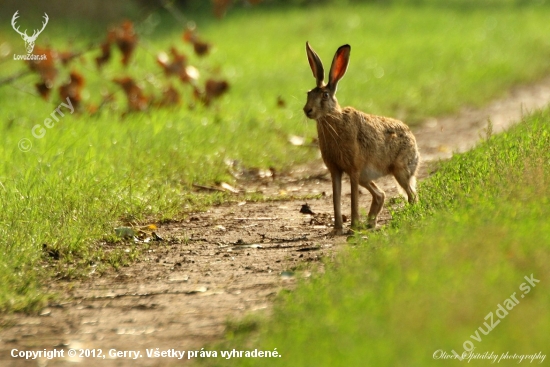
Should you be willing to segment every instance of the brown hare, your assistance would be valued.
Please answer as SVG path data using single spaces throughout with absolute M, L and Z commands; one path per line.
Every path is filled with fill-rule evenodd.
M 351 227 L 356 228 L 359 221 L 358 198 L 360 185 L 364 187 L 374 196 L 368 215 L 368 227 L 376 228 L 378 214 L 382 209 L 386 194 L 372 180 L 391 174 L 406 192 L 409 204 L 417 201 L 415 187 L 416 181 L 415 176 L 420 159 L 415 138 L 407 125 L 395 119 L 367 114 L 351 107 L 341 108 L 335 96 L 338 82 L 345 74 L 349 61 L 351 47 L 347 45 L 340 46 L 335 54 L 329 74 L 328 84 L 324 84 L 324 69 L 320 58 L 306 41 L 306 50 L 309 64 L 317 83 L 316 87 L 307 93 L 307 102 L 303 109 L 307 117 L 316 120 L 319 144 L 323 160 L 331 175 L 332 180 L 334 215 L 335 221 L 333 235 L 343 234 L 343 223 L 341 211 L 341 181 L 343 172 L 349 175 L 351 184 Z

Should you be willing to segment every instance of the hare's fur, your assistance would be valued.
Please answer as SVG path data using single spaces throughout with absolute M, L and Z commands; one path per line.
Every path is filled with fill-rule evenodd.
M 395 119 L 367 114 L 350 107 L 341 108 L 335 96 L 337 84 L 345 73 L 349 60 L 350 47 L 346 45 L 339 48 L 332 63 L 328 85 L 323 84 L 324 75 L 322 64 L 316 53 L 306 44 L 308 56 L 313 73 L 317 80 L 317 87 L 308 92 L 308 98 L 304 110 L 306 116 L 316 120 L 320 148 L 324 162 L 331 173 L 333 192 L 333 199 L 335 219 L 334 234 L 341 234 L 343 229 L 341 210 L 341 181 L 343 173 L 349 174 L 351 184 L 352 227 L 356 227 L 359 221 L 358 200 L 359 193 L 358 185 L 364 186 L 372 195 L 373 199 L 368 216 L 368 226 L 375 227 L 385 199 L 385 194 L 372 180 L 391 174 L 406 192 L 409 203 L 414 203 L 417 199 L 415 188 L 415 176 L 420 159 L 415 138 L 406 124 Z

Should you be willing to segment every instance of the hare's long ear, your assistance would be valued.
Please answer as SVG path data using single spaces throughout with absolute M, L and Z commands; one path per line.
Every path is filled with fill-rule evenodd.
M 324 80 L 324 70 L 323 65 L 319 57 L 315 51 L 311 48 L 308 42 L 306 42 L 306 51 L 310 67 L 317 82 L 317 87 L 322 87 Z
M 333 59 L 329 75 L 329 80 L 328 87 L 334 95 L 335 91 L 336 93 L 338 81 L 343 77 L 346 72 L 349 62 L 350 53 L 351 49 L 350 45 L 346 44 L 338 48 Z

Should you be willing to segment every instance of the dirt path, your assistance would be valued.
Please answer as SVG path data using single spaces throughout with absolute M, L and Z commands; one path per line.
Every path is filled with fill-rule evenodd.
M 64 283 L 52 284 L 50 290 L 64 295 L 61 300 L 44 309 L 40 316 L 12 315 L 0 316 L 0 366 L 74 366 L 75 362 L 87 366 L 159 366 L 180 365 L 181 361 L 174 358 L 147 358 L 146 349 L 199 350 L 204 344 L 222 338 L 227 319 L 241 317 L 249 312 L 269 311 L 271 302 L 281 289 L 293 287 L 297 277 L 308 276 L 310 267 L 319 270 L 321 258 L 330 256 L 346 242 L 341 238 L 334 240 L 324 236 L 329 230 L 332 212 L 330 179 L 321 162 L 317 161 L 276 179 L 247 185 L 247 189 L 261 191 L 267 196 L 285 197 L 325 193 L 321 198 L 307 201 L 315 215 L 299 213 L 304 200 L 287 200 L 262 203 L 242 203 L 213 207 L 208 212 L 191 215 L 188 221 L 164 225 L 157 232 L 165 240 L 152 245 L 150 252 L 134 265 L 74 284 L 69 290 Z M 507 97 L 494 102 L 482 109 L 466 109 L 455 116 L 429 120 L 415 131 L 424 161 L 450 157 L 453 151 L 464 151 L 475 145 L 490 116 L 497 133 L 520 119 L 522 113 L 546 106 L 550 100 L 550 77 L 535 85 L 515 89 Z M 64 349 L 64 358 L 28 360 L 9 356 L 13 349 L 23 350 Z M 101 349 L 106 358 L 72 358 L 67 356 L 69 348 L 79 349 Z M 110 349 L 122 351 L 140 351 L 143 357 L 136 360 L 125 358 L 114 359 L 109 356 Z M 380 182 L 389 197 L 398 195 L 392 180 Z M 343 211 L 349 213 L 349 185 L 345 183 Z M 363 195 L 360 203 L 363 208 L 370 206 L 370 195 Z M 380 221 L 387 222 L 390 218 L 385 208 Z

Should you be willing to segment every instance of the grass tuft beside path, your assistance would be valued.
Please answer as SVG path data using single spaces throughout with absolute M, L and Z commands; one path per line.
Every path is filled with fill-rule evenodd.
M 254 333 L 239 333 L 237 326 L 230 329 L 227 340 L 220 348 L 224 350 L 241 349 L 279 350 L 280 358 L 218 360 L 211 365 L 268 366 L 438 366 L 442 364 L 457 364 L 457 360 L 442 360 L 445 355 L 454 356 L 453 352 L 477 365 L 492 363 L 479 356 L 524 355 L 547 354 L 550 343 L 550 266 L 550 111 L 530 117 L 507 133 L 491 137 L 473 151 L 458 155 L 443 164 L 433 176 L 420 184 L 420 204 L 396 213 L 392 227 L 377 233 L 366 232 L 357 235 L 346 250 L 333 262 L 328 263 L 325 273 L 303 283 L 294 291 L 280 297 L 271 320 L 256 322 Z M 516 366 L 520 359 L 504 359 L 499 364 Z

